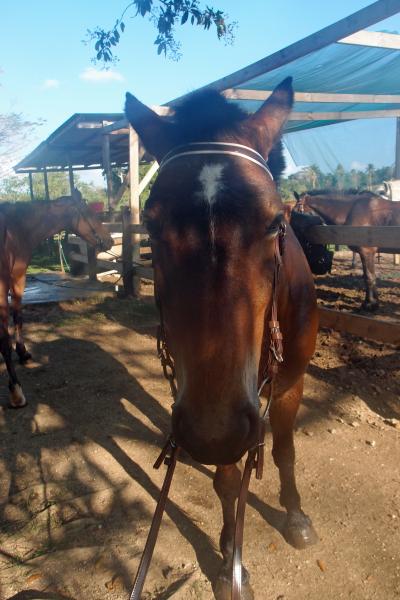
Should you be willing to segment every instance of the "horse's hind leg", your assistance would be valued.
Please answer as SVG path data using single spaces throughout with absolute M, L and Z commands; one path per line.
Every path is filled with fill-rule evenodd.
M 25 363 L 31 358 L 31 354 L 27 350 L 24 341 L 22 333 L 23 320 L 22 315 L 22 308 L 21 303 L 26 281 L 26 274 L 25 270 L 23 274 L 13 278 L 11 284 L 12 308 L 13 321 L 15 328 L 16 348 L 15 348 L 21 364 Z
M 287 391 L 274 397 L 270 411 L 270 417 L 273 439 L 273 448 L 272 452 L 274 461 L 279 470 L 281 487 L 280 494 L 280 503 L 288 512 L 283 534 L 288 543 L 299 549 L 304 548 L 317 542 L 318 537 L 309 518 L 301 509 L 301 499 L 296 485 L 294 468 L 295 456 L 293 433 L 294 422 L 302 396 L 303 388 L 303 377 L 295 385 Z
M 26 405 L 26 401 L 12 361 L 12 348 L 11 341 L 8 330 L 8 285 L 7 288 L 4 284 L 0 284 L 0 351 L 3 356 L 9 376 L 9 389 L 10 393 L 9 402 L 11 407 L 15 408 L 19 408 Z
M 378 294 L 376 284 L 375 261 L 375 256 L 378 249 L 374 247 L 363 247 L 359 249 L 360 256 L 362 263 L 364 280 L 366 288 L 366 296 L 364 301 L 361 306 L 366 310 L 372 311 L 377 309 L 379 305 Z
M 223 556 L 223 563 L 214 589 L 214 593 L 217 600 L 231 600 L 232 570 L 233 549 L 236 517 L 236 502 L 239 495 L 242 475 L 239 463 L 234 465 L 218 466 L 214 478 L 214 488 L 220 500 L 222 506 L 223 520 L 223 526 L 220 537 L 220 549 Z M 243 566 L 242 571 L 242 592 L 241 596 L 242 600 L 252 600 L 254 596 L 249 583 L 249 576 L 247 571 Z

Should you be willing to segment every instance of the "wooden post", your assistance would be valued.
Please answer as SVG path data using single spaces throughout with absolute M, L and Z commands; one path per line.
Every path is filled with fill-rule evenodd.
M 87 245 L 88 268 L 88 270 L 89 280 L 94 281 L 98 280 L 97 279 L 97 264 L 96 251 L 94 247 L 92 246 Z
M 398 117 L 397 116 L 396 123 L 396 140 L 395 159 L 395 163 L 394 178 L 396 179 L 400 179 L 400 118 Z
M 30 196 L 30 200 L 33 201 L 34 199 L 33 182 L 33 175 L 30 171 L 29 176 L 29 184 Z
M 400 120 L 399 116 L 396 120 L 396 139 L 395 156 L 395 160 L 394 179 L 400 179 Z M 393 254 L 393 265 L 400 265 L 400 254 Z
M 140 203 L 139 180 L 139 138 L 134 129 L 130 125 L 129 130 L 129 163 L 130 185 L 130 215 L 131 223 L 136 224 L 140 224 Z M 133 263 L 140 263 L 140 234 L 131 234 L 131 243 L 133 247 Z M 134 295 L 138 295 L 140 292 L 140 277 L 133 277 L 133 289 Z
M 107 195 L 108 209 L 110 212 L 110 208 L 113 204 L 112 174 L 111 169 L 110 146 L 110 135 L 106 134 L 107 135 L 103 135 L 102 148 L 103 168 L 105 172 L 106 177 L 107 191 Z
M 129 207 L 124 207 L 122 211 L 122 231 L 123 235 L 122 242 L 122 273 L 124 288 L 124 296 L 134 296 L 135 294 L 133 278 L 133 250 L 131 228 L 131 215 Z
M 75 185 L 74 184 L 74 176 L 73 169 L 71 164 L 70 162 L 68 167 L 69 177 L 69 181 L 70 191 L 70 195 L 73 196 L 74 192 Z
M 48 177 L 46 168 L 45 166 L 43 172 L 45 191 L 45 198 L 46 200 L 50 200 L 49 190 L 48 181 Z

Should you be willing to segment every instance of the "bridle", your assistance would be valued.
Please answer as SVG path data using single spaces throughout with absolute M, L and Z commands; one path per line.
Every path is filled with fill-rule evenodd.
M 96 231 L 92 224 L 86 215 L 85 215 L 80 206 L 80 201 L 73 197 L 73 207 L 77 210 L 77 214 L 75 226 L 73 223 L 73 227 L 78 231 L 78 225 L 81 218 L 87 224 L 91 233 L 96 241 L 96 243 L 101 250 L 104 246 L 103 245 L 103 241 Z
M 160 163 L 159 172 L 171 162 L 179 158 L 196 155 L 223 155 L 232 156 L 244 159 L 256 164 L 265 170 L 273 181 L 273 176 L 269 168 L 267 161 L 258 152 L 251 148 L 241 144 L 228 142 L 194 142 L 188 144 L 176 147 L 168 153 L 166 155 Z
M 283 340 L 278 319 L 278 291 L 286 231 L 286 225 L 282 222 L 277 229 L 274 241 L 274 262 L 270 316 L 268 323 L 269 337 L 268 357 L 265 369 L 261 374 L 258 392 L 259 398 L 265 386 L 270 385 L 266 404 L 260 416 L 259 439 L 255 447 L 249 449 L 243 473 L 237 505 L 232 568 L 232 600 L 240 600 L 242 585 L 242 551 L 245 509 L 251 473 L 255 469 L 257 479 L 261 479 L 263 474 L 265 429 L 273 396 L 274 379 L 283 360 Z M 154 549 L 166 501 L 180 449 L 170 435 L 152 468 L 158 469 L 163 463 L 167 466 L 167 470 L 146 543 L 137 572 L 130 600 L 140 600 L 141 594 Z M 272 175 L 264 158 L 253 149 L 239 144 L 220 142 L 200 142 L 177 147 L 165 156 L 160 165 L 160 171 L 172 161 L 181 157 L 218 154 L 236 156 L 250 161 L 258 165 L 266 171 L 273 180 Z M 172 397 L 175 402 L 177 394 L 176 376 L 174 362 L 168 348 L 161 301 L 156 294 L 156 301 L 159 309 L 160 319 L 157 335 L 157 350 L 164 376 L 169 382 Z
M 294 208 L 297 212 L 302 213 L 302 214 L 305 213 L 305 198 L 303 197 L 299 197 Z

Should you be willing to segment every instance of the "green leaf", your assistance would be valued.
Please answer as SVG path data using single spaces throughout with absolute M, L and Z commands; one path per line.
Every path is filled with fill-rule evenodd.
M 125 28 L 125 24 L 122 22 L 121 21 L 120 26 L 121 32 L 124 32 Z
M 181 25 L 185 24 L 188 19 L 189 15 L 189 11 L 185 11 L 182 16 L 181 21 Z

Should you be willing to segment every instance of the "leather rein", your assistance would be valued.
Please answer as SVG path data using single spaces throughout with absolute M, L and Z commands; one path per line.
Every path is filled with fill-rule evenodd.
M 268 360 L 265 368 L 261 375 L 258 396 L 260 396 L 265 386 L 270 385 L 266 404 L 260 416 L 259 443 L 249 450 L 243 472 L 237 505 L 232 568 L 232 583 L 231 600 L 240 600 L 242 585 L 242 552 L 245 510 L 251 474 L 255 468 L 257 480 L 262 478 L 264 461 L 264 441 L 266 424 L 273 396 L 273 384 L 279 366 L 283 361 L 283 340 L 279 325 L 277 305 L 280 270 L 283 256 L 286 231 L 286 226 L 283 222 L 278 227 L 274 241 L 274 263 L 270 317 L 268 324 L 269 338 Z M 143 588 L 152 557 L 180 448 L 176 444 L 170 435 L 152 468 L 158 469 L 163 463 L 168 466 L 145 546 L 137 572 L 129 600 L 140 600 Z M 220 142 L 201 142 L 176 148 L 165 156 L 160 166 L 160 171 L 169 162 L 179 157 L 201 154 L 219 154 L 235 156 L 246 159 L 260 166 L 273 178 L 266 161 L 254 150 L 243 145 Z M 172 398 L 176 400 L 177 388 L 174 363 L 168 349 L 161 304 L 157 298 L 160 315 L 160 323 L 157 334 L 157 350 L 164 376 L 169 382 Z

